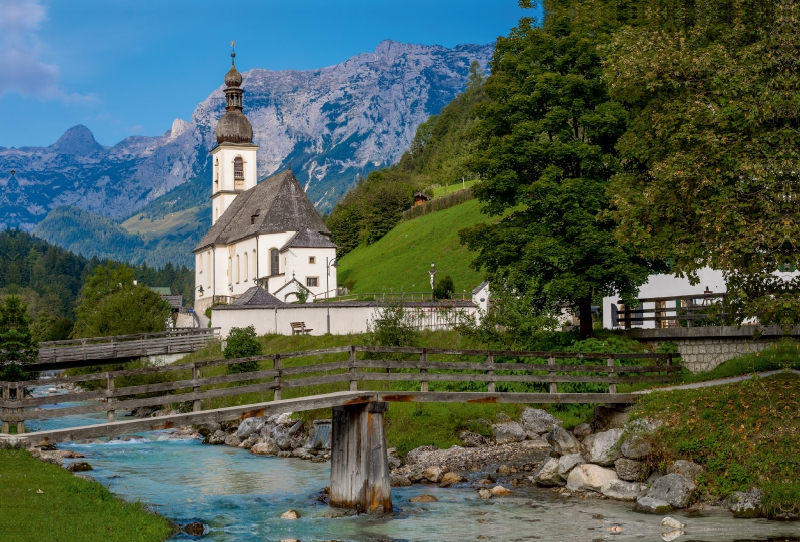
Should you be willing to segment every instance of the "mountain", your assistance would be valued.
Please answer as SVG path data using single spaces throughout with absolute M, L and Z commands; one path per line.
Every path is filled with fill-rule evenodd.
M 359 176 L 397 161 L 409 145 L 418 125 L 464 90 L 471 60 L 486 66 L 493 51 L 493 45 L 463 45 L 450 48 L 383 41 L 372 53 L 360 54 L 334 66 L 310 71 L 272 71 L 256 69 L 244 73 L 245 112 L 253 125 L 258 151 L 260 177 L 290 166 L 319 210 L 329 210 Z M 195 181 L 194 195 L 171 203 L 172 213 L 197 207 L 205 211 L 208 182 L 210 163 L 208 151 L 215 145 L 214 128 L 224 109 L 222 86 L 196 107 L 189 122 L 179 119 L 160 137 L 134 136 L 108 148 L 97 143 L 88 128 L 76 125 L 49 147 L 0 148 L 0 169 L 6 177 L 0 180 L 0 227 L 16 226 L 30 231 L 54 208 L 66 206 L 117 220 L 128 218 L 181 185 Z M 220 64 L 220 80 L 228 67 Z M 165 197 L 159 205 L 170 202 L 175 198 Z

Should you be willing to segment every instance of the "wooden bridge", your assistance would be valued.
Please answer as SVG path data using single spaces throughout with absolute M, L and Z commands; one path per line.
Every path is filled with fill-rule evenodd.
M 174 427 L 333 407 L 332 436 L 331 505 L 375 512 L 392 510 L 383 416 L 389 402 L 529 403 L 634 403 L 637 395 L 617 392 L 617 384 L 666 382 L 679 367 L 672 364 L 672 354 L 597 354 L 346 346 L 301 352 L 279 353 L 253 358 L 193 362 L 162 367 L 108 372 L 13 383 L 2 382 L 0 443 L 36 446 Z M 107 423 L 25 433 L 25 421 L 100 412 L 105 412 Z M 178 403 L 192 407 L 190 412 L 152 418 L 116 421 L 117 413 L 139 407 Z M 204 409 L 202 403 L 247 393 L 259 393 L 262 400 L 251 404 Z M 24 389 L 36 386 L 52 386 L 81 384 L 85 389 L 41 397 L 25 397 Z M 226 366 L 255 361 L 258 366 L 254 371 L 229 374 Z M 67 402 L 87 402 L 80 405 L 40 411 L 38 407 Z M 153 383 L 115 386 L 133 377 Z M 16 435 L 9 435 L 10 426 L 16 425 Z
M 43 342 L 39 344 L 39 354 L 37 363 L 26 366 L 31 371 L 55 370 L 86 366 L 100 365 L 115 362 L 123 362 L 149 356 L 160 356 L 193 352 L 204 348 L 210 340 L 219 339 L 219 328 L 202 329 L 188 328 L 155 333 L 101 337 L 59 341 Z

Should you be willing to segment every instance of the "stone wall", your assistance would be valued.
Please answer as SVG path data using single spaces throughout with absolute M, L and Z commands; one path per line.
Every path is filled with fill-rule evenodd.
M 719 326 L 709 327 L 654 329 L 638 329 L 623 331 L 626 336 L 655 347 L 664 342 L 672 342 L 676 344 L 680 353 L 685 367 L 694 373 L 712 370 L 727 360 L 740 355 L 757 352 L 769 346 L 785 336 L 780 328 L 773 326 Z M 800 329 L 795 328 L 790 336 L 796 338 L 800 338 Z

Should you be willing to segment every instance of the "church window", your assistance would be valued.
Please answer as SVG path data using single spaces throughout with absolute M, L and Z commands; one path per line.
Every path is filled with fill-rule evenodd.
M 306 286 L 309 287 L 317 287 L 318 285 L 318 277 L 307 277 L 306 280 Z
M 206 269 L 211 269 L 211 253 L 210 251 L 206 253 Z M 208 279 L 208 283 L 207 287 L 211 289 L 211 274 L 210 271 L 207 275 Z
M 280 265 L 279 258 L 279 253 L 278 249 L 274 248 L 270 250 L 270 275 L 273 276 L 281 274 L 279 270 Z
M 237 156 L 234 160 L 234 180 L 244 180 L 243 160 L 241 156 Z
M 248 280 L 249 267 L 248 262 L 248 254 L 246 251 L 244 254 L 243 268 L 244 266 L 244 281 L 247 282 Z
M 219 180 L 219 158 L 215 159 L 214 170 L 215 172 L 214 177 L 214 181 L 218 186 Z
M 252 264 L 252 275 L 255 281 L 256 280 L 258 279 L 257 266 L 257 253 L 255 249 L 254 248 L 252 255 L 252 260 L 251 258 Z
M 237 255 L 236 258 L 236 283 L 238 284 L 240 281 L 240 266 L 239 255 Z
M 310 256 L 309 259 L 309 264 L 315 264 L 316 262 L 315 263 L 316 258 L 314 256 Z
M 198 274 L 202 274 L 203 272 L 203 257 L 202 255 L 198 255 Z

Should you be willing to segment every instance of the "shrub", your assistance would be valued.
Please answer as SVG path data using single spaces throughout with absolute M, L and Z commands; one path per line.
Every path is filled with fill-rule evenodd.
M 433 291 L 433 295 L 434 299 L 451 299 L 452 295 L 455 290 L 453 281 L 451 276 L 447 275 L 440 281 L 436 284 Z
M 233 359 L 260 356 L 262 353 L 262 348 L 256 337 L 254 326 L 252 325 L 243 328 L 232 327 L 228 336 L 223 354 L 226 359 Z M 227 372 L 230 374 L 248 372 L 254 371 L 258 369 L 258 362 L 254 360 L 245 362 L 227 365 Z
M 377 346 L 385 346 L 406 347 L 415 346 L 418 341 L 418 332 L 413 326 L 401 303 L 389 302 L 379 308 L 374 319 L 368 323 L 369 344 Z

